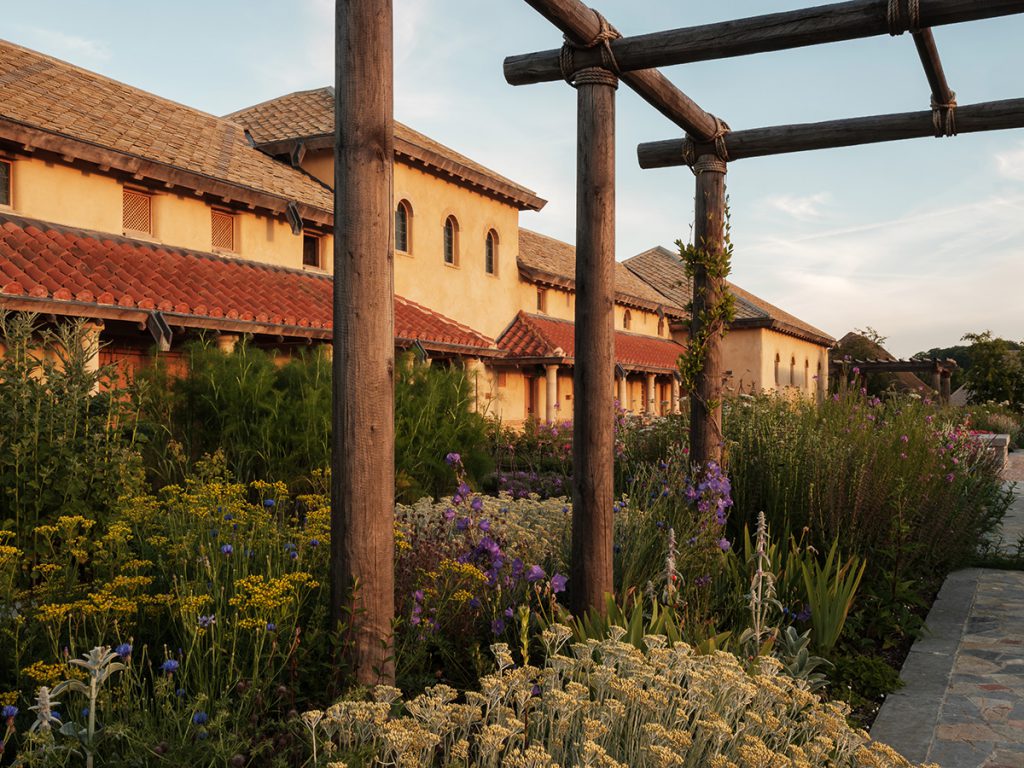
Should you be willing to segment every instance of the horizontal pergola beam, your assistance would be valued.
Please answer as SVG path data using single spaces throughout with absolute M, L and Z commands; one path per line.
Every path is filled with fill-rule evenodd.
M 667 118 L 688 133 L 705 140 L 712 138 L 720 128 L 716 118 L 704 110 L 658 71 L 645 69 L 641 71 L 626 72 L 621 75 L 622 81 Z M 595 38 L 601 31 L 599 17 L 587 6 L 579 0 L 526 0 L 528 4 L 541 14 L 578 45 L 584 45 Z M 557 60 L 559 52 L 555 50 L 556 74 L 550 80 L 563 79 L 562 70 Z M 585 49 L 578 49 L 574 54 L 581 59 L 592 52 Z M 598 52 L 594 61 L 586 66 L 604 66 Z M 509 81 L 513 85 L 526 83 L 516 83 Z
M 924 111 L 855 118 L 813 123 L 776 126 L 731 132 L 726 135 L 724 141 L 729 161 L 755 157 L 934 136 L 933 111 Z M 1024 127 L 1024 99 L 1011 99 L 958 107 L 956 111 L 956 127 L 959 134 Z M 684 139 L 678 138 L 640 144 L 637 151 L 640 168 L 649 169 L 684 165 Z M 715 153 L 715 146 L 697 143 L 694 148 L 694 156 Z
M 890 30 L 887 15 L 887 0 L 854 0 L 846 2 L 617 39 L 609 44 L 620 73 L 701 61 L 739 56 L 888 34 Z M 919 29 L 1009 15 L 1024 12 L 1024 0 L 920 0 Z M 540 52 L 512 56 L 505 59 L 504 68 L 506 80 L 514 86 L 562 79 L 558 49 Z M 600 50 L 579 51 L 574 64 L 580 67 L 600 65 Z

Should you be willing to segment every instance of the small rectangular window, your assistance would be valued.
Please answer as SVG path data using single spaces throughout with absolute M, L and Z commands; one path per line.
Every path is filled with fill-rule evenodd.
M 235 217 L 231 214 L 214 210 L 211 213 L 211 241 L 213 248 L 235 252 Z
M 153 232 L 152 219 L 151 197 L 146 193 L 128 189 L 123 189 L 123 229 L 127 232 L 150 234 Z
M 537 288 L 537 311 L 542 312 L 547 312 L 547 291 L 542 288 Z
M 497 384 L 498 388 L 507 388 L 507 372 L 499 371 L 497 375 Z
M 320 244 L 321 238 L 315 235 L 305 234 L 303 240 L 303 266 L 321 267 L 320 248 Z
M 0 205 L 7 206 L 11 206 L 11 163 L 4 161 L 0 161 Z

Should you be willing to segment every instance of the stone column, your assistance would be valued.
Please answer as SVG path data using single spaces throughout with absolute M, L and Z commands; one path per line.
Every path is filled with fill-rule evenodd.
M 658 415 L 657 405 L 656 380 L 656 375 L 649 372 L 646 376 L 646 400 L 645 411 L 648 416 L 654 416 Z
M 488 373 L 484 364 L 480 358 L 472 358 L 465 362 L 465 372 L 470 384 L 473 395 L 471 406 L 471 410 L 476 413 L 482 412 L 486 409 L 487 401 L 487 396 L 491 391 Z
M 216 340 L 217 348 L 223 353 L 229 355 L 233 353 L 240 338 L 238 334 L 226 333 L 221 333 L 217 335 Z
M 619 392 L 618 397 L 620 408 L 627 413 L 630 410 L 627 375 L 625 373 L 618 379 L 618 388 Z
M 671 414 L 680 414 L 680 381 L 673 375 L 671 382 Z
M 82 348 L 85 359 L 84 370 L 91 375 L 96 375 L 100 367 L 100 336 L 105 324 L 100 323 L 87 323 L 83 325 Z M 91 389 L 93 394 L 98 393 L 100 383 L 97 377 Z
M 548 423 L 552 423 L 557 420 L 558 414 L 558 374 L 559 366 L 556 364 L 550 364 L 545 366 L 546 382 L 546 397 L 545 418 Z

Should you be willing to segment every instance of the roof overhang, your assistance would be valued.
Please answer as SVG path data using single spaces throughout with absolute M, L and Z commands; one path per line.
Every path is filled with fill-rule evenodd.
M 139 183 L 152 182 L 167 189 L 182 188 L 198 195 L 210 195 L 225 204 L 240 204 L 252 210 L 261 210 L 275 215 L 286 216 L 289 204 L 294 204 L 299 215 L 304 221 L 323 226 L 333 226 L 333 212 L 248 187 L 113 149 L 19 122 L 6 117 L 0 117 L 0 141 L 14 145 L 14 150 L 28 155 L 40 150 L 57 156 L 68 163 L 81 162 L 96 166 L 101 171 L 116 171 L 129 175 Z
M 520 275 L 526 280 L 538 285 L 571 291 L 575 291 L 576 287 L 574 279 L 526 265 L 520 260 L 518 264 Z M 615 302 L 621 305 L 651 312 L 656 314 L 660 312 L 670 319 L 687 319 L 686 315 L 677 308 L 668 303 L 657 303 L 617 291 L 615 295 Z
M 395 157 L 408 165 L 502 202 L 523 210 L 540 211 L 548 202 L 525 189 L 488 175 L 433 150 L 419 145 L 409 140 L 396 136 L 394 140 Z M 274 157 L 286 156 L 291 157 L 301 145 L 306 151 L 334 149 L 334 134 L 318 134 L 304 137 L 295 137 L 256 144 L 257 148 Z

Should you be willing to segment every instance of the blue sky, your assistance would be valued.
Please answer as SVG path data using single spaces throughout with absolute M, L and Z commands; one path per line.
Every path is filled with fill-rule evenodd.
M 963 332 L 985 330 L 1020 341 L 1024 334 L 1024 130 L 911 141 L 739 161 L 729 167 L 735 282 L 838 337 L 854 327 L 871 326 L 889 338 L 888 349 L 899 355 L 956 343 Z M 224 113 L 292 91 L 326 85 L 333 80 L 333 0 L 180 2 L 38 1 L 5 5 L 5 38 L 214 114 Z M 521 225 L 570 241 L 574 239 L 575 96 L 563 82 L 513 88 L 504 82 L 501 67 L 505 55 L 558 47 L 560 35 L 522 0 L 395 0 L 396 118 L 538 192 L 550 202 L 543 212 L 522 214 Z M 672 82 L 736 129 L 928 108 L 929 91 L 910 36 L 862 40 L 665 69 Z M 686 168 L 640 171 L 634 158 L 637 143 L 679 136 L 679 130 L 623 86 L 618 99 L 618 259 L 690 236 L 694 179 Z M 935 35 L 951 86 L 962 104 L 1022 96 L 1024 16 L 938 28 Z M 636 34 L 812 5 L 798 0 L 708 3 L 685 0 L 597 0 L 598 7 L 624 34 Z

